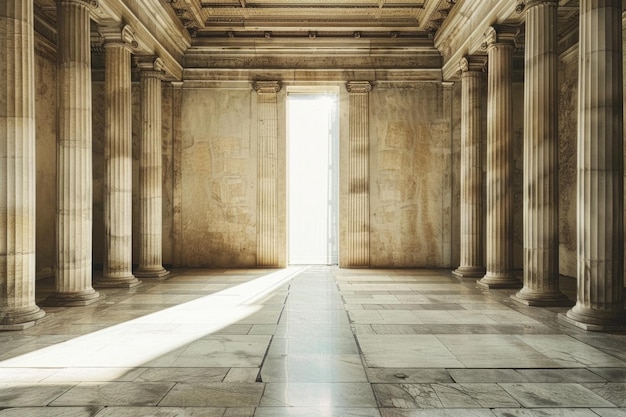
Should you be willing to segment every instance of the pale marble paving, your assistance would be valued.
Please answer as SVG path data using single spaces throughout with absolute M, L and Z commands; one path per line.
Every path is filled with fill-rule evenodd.
M 597 417 L 597 414 L 589 409 L 581 408 L 539 408 L 535 409 L 498 409 L 492 410 L 496 417 Z
M 594 408 L 596 409 L 592 409 L 598 416 L 603 417 L 626 417 L 626 408 L 615 409 L 603 408 Z
M 548 357 L 558 362 L 561 367 L 606 367 L 625 366 L 625 362 L 585 344 L 567 335 L 521 335 L 516 337 L 534 349 L 542 353 Z
M 360 355 L 312 354 L 298 355 L 291 354 L 278 356 L 270 355 L 265 359 L 261 373 L 262 381 L 268 382 L 367 382 Z
M 377 408 L 357 408 L 335 407 L 258 407 L 253 417 L 380 417 L 380 413 Z
M 430 384 L 374 384 L 372 385 L 379 407 L 384 408 L 443 408 L 443 405 L 436 392 Z
M 589 369 L 594 373 L 604 378 L 608 381 L 613 382 L 626 382 L 626 367 L 622 368 L 595 368 Z
M 368 335 L 364 334 L 356 336 L 363 353 L 366 362 L 369 367 L 376 367 L 399 368 L 403 367 L 414 368 L 422 368 L 445 367 L 456 368 L 464 366 L 434 335 Z
M 369 408 L 376 407 L 376 402 L 370 384 L 366 383 L 267 383 L 265 387 L 265 391 L 261 400 L 261 407 L 317 407 L 321 406 L 326 407 L 364 407 Z
M 107 407 L 98 413 L 95 417 L 146 417 L 150 416 L 159 417 L 223 417 L 226 410 L 225 408 L 207 407 L 158 407 L 158 409 L 150 407 L 134 407 L 130 408 L 118 407 Z
M 526 378 L 527 382 L 546 383 L 575 382 L 606 382 L 606 379 L 595 373 L 587 369 L 575 368 L 570 368 L 568 369 L 521 369 L 517 370 L 518 373 Z M 499 381 L 502 382 L 520 382 L 518 381 Z
M 494 417 L 494 415 L 489 409 L 430 409 L 420 410 L 398 409 L 381 409 L 381 416 L 384 417 Z
M 587 388 L 579 384 L 571 383 L 501 383 L 500 386 L 522 405 L 527 408 L 584 407 L 616 407 L 616 405 L 596 394 Z
M 0 410 L 0 417 L 29 417 L 33 416 L 40 417 L 95 417 L 101 411 L 102 407 L 95 407 L 90 407 L 23 407 Z M 137 413 L 132 416 L 137 417 Z
M 67 384 L 51 385 L 35 384 L 13 383 L 2 383 L 0 386 L 0 407 L 14 407 L 37 406 L 46 406 L 72 388 L 74 385 Z
M 520 372 L 513 369 L 448 369 L 448 373 L 453 380 L 458 383 L 487 383 L 510 382 L 528 382 L 528 379 Z
M 626 407 L 626 383 L 585 383 L 580 385 L 582 385 L 603 398 L 620 407 Z
M 0 333 L 0 383 L 0 407 L 36 407 L 0 410 L 0 416 L 23 416 L 14 410 L 27 410 L 32 416 L 108 417 L 187 416 L 191 417 L 344 416 L 368 417 L 449 416 L 527 416 L 622 417 L 626 370 L 625 335 L 590 334 L 557 323 L 555 309 L 519 307 L 508 298 L 514 290 L 485 291 L 476 288 L 474 283 L 458 281 L 446 271 L 378 270 L 345 271 L 320 266 L 301 274 L 248 303 L 234 304 L 232 299 L 247 300 L 239 284 L 255 285 L 255 280 L 277 270 L 187 270 L 162 282 L 147 282 L 132 290 L 102 289 L 103 300 L 84 308 L 46 308 L 48 314 L 41 324 L 20 332 Z M 424 409 L 378 408 L 381 400 L 387 404 L 424 405 L 439 407 Z M 353 312 L 359 321 L 348 324 Z M 191 295 L 198 300 L 182 302 Z
M 389 383 L 393 384 L 404 383 L 408 384 L 429 383 L 448 383 L 453 381 L 448 371 L 443 368 L 418 368 L 414 369 L 406 368 L 366 368 L 367 375 L 369 383 Z
M 259 405 L 264 388 L 264 384 L 256 383 L 197 383 L 193 384 L 189 383 L 177 383 L 157 405 L 162 406 L 189 407 L 254 407 Z
M 83 382 L 73 387 L 62 395 L 50 403 L 51 406 L 73 406 L 96 405 L 108 406 L 111 405 L 156 406 L 163 397 L 175 384 L 168 382 L 150 383 L 152 382 L 119 382 L 97 383 Z

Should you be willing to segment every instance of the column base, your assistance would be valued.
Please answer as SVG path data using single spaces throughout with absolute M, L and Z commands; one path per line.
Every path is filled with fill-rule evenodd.
M 511 295 L 511 299 L 517 302 L 528 306 L 549 307 L 570 306 L 575 305 L 573 301 L 567 298 L 567 296 L 559 291 L 547 292 L 533 291 L 523 288 L 514 295 Z
M 460 266 L 455 270 L 451 272 L 456 276 L 462 278 L 479 278 L 485 276 L 485 268 L 481 267 L 464 266 Z
M 134 271 L 133 275 L 138 278 L 147 278 L 159 280 L 165 280 L 169 276 L 170 272 L 162 267 L 158 268 L 144 268 L 140 267 L 135 271 Z
M 75 306 L 86 306 L 100 300 L 100 294 L 91 288 L 91 289 L 81 292 L 69 292 L 65 293 L 61 292 L 56 292 L 52 294 L 43 301 L 42 305 L 47 306 L 72 307 Z
M 522 287 L 522 282 L 515 277 L 513 273 L 497 274 L 493 274 L 488 272 L 483 278 L 477 281 L 478 286 L 489 289 L 505 289 L 518 288 Z
M 141 281 L 131 274 L 130 275 L 116 276 L 106 276 L 106 275 L 99 279 L 94 283 L 94 287 L 101 288 L 132 288 L 137 286 L 141 284 Z
M 13 311 L 4 313 L 0 313 L 0 330 L 23 330 L 34 326 L 38 320 L 44 317 L 46 313 L 37 306 L 36 306 L 24 311 Z
M 600 311 L 580 307 L 576 305 L 565 314 L 558 314 L 558 320 L 587 331 L 608 332 L 612 332 L 617 331 L 621 332 L 626 331 L 626 311 L 622 310 L 611 312 L 598 312 Z

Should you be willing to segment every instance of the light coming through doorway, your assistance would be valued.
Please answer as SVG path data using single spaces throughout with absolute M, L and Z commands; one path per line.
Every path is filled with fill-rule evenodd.
M 288 90 L 287 110 L 289 209 L 289 264 L 336 264 L 338 260 L 338 131 L 338 92 L 316 92 L 297 90 Z

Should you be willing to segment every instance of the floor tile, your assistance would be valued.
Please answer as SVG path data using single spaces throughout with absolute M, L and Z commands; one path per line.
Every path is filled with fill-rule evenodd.
M 368 367 L 408 368 L 429 368 L 448 367 L 455 368 L 464 366 L 455 357 L 434 335 L 360 335 L 357 337 Z
M 28 417 L 32 416 L 43 417 L 94 417 L 103 408 L 99 407 L 22 407 L 18 408 L 13 408 L 0 410 L 0 417 Z
M 597 417 L 597 415 L 589 409 L 581 408 L 583 409 L 571 408 L 539 408 L 535 409 L 496 409 L 492 412 L 498 417 Z
M 443 383 L 454 382 L 446 369 L 440 368 L 419 368 L 415 369 L 407 368 L 366 368 L 367 377 L 370 383 L 404 383 L 408 384 L 423 383 Z
M 161 417 L 222 417 L 226 409 L 222 408 L 196 407 L 160 407 L 156 408 L 150 407 L 107 407 L 97 414 L 96 417 L 146 417 L 150 416 Z
M 434 390 L 445 408 L 489 408 L 520 407 L 519 403 L 516 401 L 499 386 L 493 383 L 464 383 L 460 384 L 431 384 Z
M 489 409 L 431 409 L 419 410 L 397 409 L 381 409 L 381 416 L 384 417 L 494 417 L 494 414 Z
M 528 382 L 543 383 L 554 382 L 558 383 L 563 382 L 573 382 L 577 383 L 590 382 L 606 382 L 606 379 L 587 369 L 574 368 L 572 369 L 521 369 L 516 371 L 525 377 Z M 517 382 L 515 381 L 498 381 L 501 382 Z
M 261 403 L 262 407 L 317 407 L 321 406 L 326 407 L 376 407 L 376 402 L 370 384 L 364 383 L 267 383 L 265 391 Z
M 367 382 L 360 355 L 342 355 L 320 354 L 296 355 L 291 354 L 278 356 L 270 355 L 265 359 L 261 372 L 263 382 Z
M 620 407 L 626 407 L 626 383 L 584 383 L 583 386 L 589 389 L 603 398 Z
M 46 406 L 72 388 L 74 385 L 44 385 L 15 383 L 0 383 L 0 407 L 40 406 Z
M 589 390 L 581 385 L 572 383 L 504 383 L 499 385 L 525 407 L 530 408 L 580 407 L 614 407 L 615 405 Z
M 491 383 L 514 382 L 527 382 L 528 380 L 521 374 L 512 369 L 448 369 L 449 374 L 454 380 L 454 382 L 461 383 Z
M 379 407 L 386 408 L 444 408 L 437 394 L 430 384 L 374 384 L 372 385 Z
M 191 407 L 237 407 L 248 406 L 253 407 L 258 406 L 264 388 L 264 384 L 258 383 L 179 383 L 174 386 L 160 402 L 158 406 Z
M 52 406 L 81 406 L 94 405 L 111 406 L 115 405 L 142 406 L 156 406 L 163 397 L 172 387 L 174 383 L 122 382 L 96 383 L 83 382 L 67 391 L 51 403 Z
M 380 413 L 377 408 L 357 408 L 335 407 L 327 407 L 323 408 L 319 407 L 258 407 L 253 417 L 332 417 L 380 417 Z

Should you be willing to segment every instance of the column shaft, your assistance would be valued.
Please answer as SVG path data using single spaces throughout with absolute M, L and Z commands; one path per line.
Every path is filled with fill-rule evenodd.
M 348 82 L 347 87 L 349 94 L 349 122 L 348 187 L 346 253 L 341 255 L 343 267 L 370 267 L 370 227 L 369 176 L 369 93 L 372 89 L 370 82 Z
M 46 302 L 55 305 L 78 306 L 93 303 L 99 298 L 99 294 L 92 288 L 92 230 L 93 208 L 92 135 L 90 13 L 88 3 L 81 0 L 58 0 L 57 5 L 57 87 L 58 91 L 57 170 L 57 227 L 56 290 Z
M 257 231 L 258 235 L 257 242 L 257 266 L 279 266 L 280 253 L 281 249 L 278 244 L 278 172 L 277 168 L 278 158 L 278 129 L 277 96 L 280 87 L 277 82 L 259 82 L 254 86 L 257 93 L 258 115 L 258 187 L 257 192 L 258 206 Z
M 559 241 L 558 218 L 558 114 L 557 21 L 557 0 L 541 0 L 529 4 L 526 13 L 524 103 L 524 186 L 523 190 L 524 208 L 524 286 L 512 299 L 528 305 L 549 306 L 570 304 L 568 299 L 559 291 L 559 262 L 558 249 Z
M 580 0 L 580 21 L 578 105 L 578 153 L 577 218 L 578 266 L 577 270 L 578 288 L 576 305 L 562 318 L 571 323 L 588 330 L 604 330 L 626 325 L 623 303 L 623 267 L 624 231 L 623 224 L 623 143 L 622 4 L 621 0 L 590 1 Z
M 98 287 L 133 287 L 140 283 L 132 274 L 132 138 L 131 67 L 131 55 L 129 49 L 122 43 L 112 42 L 105 45 L 105 88 L 106 110 L 104 205 L 105 237 L 104 269 L 102 279 L 97 282 Z
M 169 273 L 162 266 L 162 177 L 161 104 L 161 80 L 162 76 L 160 71 L 142 70 L 141 75 L 141 134 L 139 183 L 140 223 L 140 231 L 139 266 L 134 275 L 138 277 L 156 278 L 165 277 Z
M 486 275 L 479 281 L 480 285 L 489 288 L 505 288 L 520 287 L 520 282 L 514 277 L 513 264 L 513 218 L 512 201 L 513 189 L 512 176 L 513 166 L 512 143 L 512 64 L 513 43 L 506 41 L 501 41 L 493 28 L 490 35 L 493 39 L 488 43 L 488 58 L 489 62 L 488 81 L 487 130 L 487 219 L 486 237 L 487 241 L 486 266 Z
M 482 203 L 483 195 L 481 145 L 482 134 L 481 123 L 481 95 L 482 73 L 475 68 L 470 68 L 470 62 L 465 58 L 462 64 L 461 83 L 462 87 L 461 122 L 461 225 L 460 266 L 454 271 L 455 275 L 465 278 L 475 278 L 484 276 L 482 236 L 483 232 L 483 217 Z
M 35 116 L 33 3 L 29 0 L 6 0 L 0 8 L 0 26 L 6 31 L 0 39 L 0 48 L 5 52 L 0 62 L 0 145 L 0 330 L 20 330 L 31 326 L 45 314 L 35 303 L 35 180 L 36 176 L 35 153 Z

